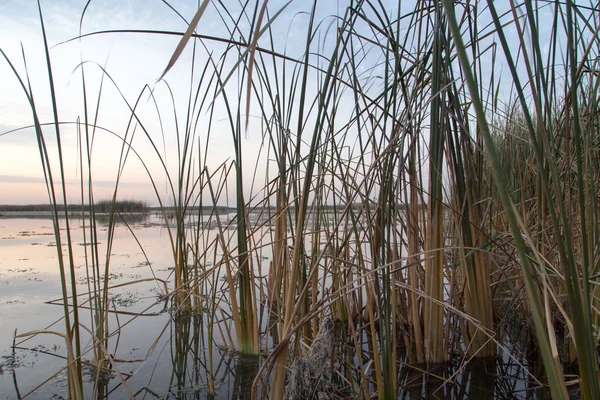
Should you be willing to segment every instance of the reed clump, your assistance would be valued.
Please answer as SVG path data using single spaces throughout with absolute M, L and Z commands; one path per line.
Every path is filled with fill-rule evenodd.
M 171 301 L 175 324 L 191 313 L 207 323 L 207 375 L 213 376 L 213 342 L 247 354 L 266 355 L 256 366 L 252 394 L 256 398 L 284 398 L 296 398 L 290 388 L 306 377 L 327 396 L 395 398 L 403 387 L 403 367 L 430 370 L 447 363 L 513 356 L 499 333 L 508 319 L 498 304 L 515 303 L 511 316 L 532 327 L 546 376 L 537 376 L 557 399 L 569 397 L 563 364 L 577 362 L 578 384 L 582 399 L 599 399 L 597 345 L 600 316 L 598 298 L 600 140 L 598 102 L 598 9 L 569 2 L 512 4 L 500 10 L 497 3 L 418 2 L 412 11 L 399 2 L 395 12 L 374 1 L 352 1 L 327 23 L 317 0 L 305 13 L 302 40 L 294 34 L 294 55 L 282 50 L 277 22 L 285 17 L 289 3 L 246 2 L 235 16 L 220 2 L 203 1 L 180 41 L 160 81 L 170 94 L 169 71 L 184 50 L 192 54 L 187 108 L 170 133 L 154 131 L 127 99 L 126 111 L 153 152 L 145 157 L 135 152 L 132 130 L 122 137 L 121 169 L 130 154 L 163 167 L 163 176 L 148 175 L 164 218 L 173 256 L 174 274 Z M 328 363 L 334 370 L 324 371 L 311 364 L 330 324 L 338 328 Z M 177 377 L 186 375 L 190 318 L 175 335 Z M 68 279 L 63 279 L 67 339 L 75 344 L 74 360 L 79 360 L 77 321 L 68 319 L 77 306 L 68 292 Z M 207 8 L 220 17 L 229 36 L 213 37 L 200 29 Z M 210 155 L 214 135 L 228 135 L 233 153 L 219 164 Z M 176 169 L 169 168 L 158 143 L 164 136 L 177 143 Z M 108 306 L 98 302 L 97 351 L 99 360 L 107 331 L 101 316 Z M 14 70 L 31 102 L 35 124 L 40 124 L 26 79 Z M 116 178 L 115 197 L 106 204 L 111 215 L 121 212 L 115 200 L 120 180 Z M 46 160 L 43 132 L 38 131 L 41 159 Z M 259 146 L 251 147 L 247 135 L 261 134 Z M 109 260 L 95 265 L 99 274 L 109 272 Z M 81 34 L 83 43 L 88 36 L 115 34 L 107 30 Z M 74 274 L 73 264 L 60 262 L 61 272 Z M 49 189 L 55 214 L 60 203 Z M 166 181 L 167 196 L 158 189 L 160 180 Z M 96 128 L 86 117 L 81 129 Z M 93 290 L 105 299 L 106 287 Z M 250 115 L 257 115 L 261 124 L 250 123 Z M 166 35 L 160 31 L 143 31 L 147 35 Z M 516 39 L 508 34 L 510 28 L 520 33 Z M 68 387 L 77 398 L 77 384 Z M 175 107 L 163 111 L 181 115 Z M 148 209 L 134 201 L 130 207 Z
M 121 213 L 145 213 L 149 212 L 149 204 L 143 201 L 129 200 L 119 200 L 115 201 L 111 200 L 101 200 L 103 201 L 98 201 L 94 204 L 94 208 L 96 212 L 101 213 L 108 213 L 112 212 Z

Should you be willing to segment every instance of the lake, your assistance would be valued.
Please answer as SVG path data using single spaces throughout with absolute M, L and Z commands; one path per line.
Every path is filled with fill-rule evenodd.
M 166 221 L 159 213 L 127 217 L 128 223 L 117 222 L 109 260 L 110 307 L 109 330 L 112 334 L 106 345 L 120 374 L 112 373 L 104 377 L 94 393 L 95 369 L 84 366 L 84 391 L 87 398 L 127 398 L 131 392 L 136 398 L 157 399 L 249 398 L 252 383 L 264 356 L 243 356 L 232 350 L 227 327 L 233 332 L 232 324 L 223 316 L 218 325 L 204 313 L 175 312 L 166 294 L 173 288 L 173 259 Z M 52 219 L 45 215 L 14 214 L 0 218 L 0 343 L 1 355 L 0 398 L 66 399 L 65 342 L 61 336 L 46 333 L 15 339 L 15 335 L 37 330 L 64 331 L 60 278 Z M 506 343 L 502 356 L 495 360 L 459 361 L 423 373 L 420 367 L 404 365 L 400 370 L 398 398 L 545 398 L 548 392 L 534 379 L 542 372 L 531 343 L 518 337 L 527 337 L 519 323 L 513 323 L 500 332 Z M 84 220 L 76 217 L 70 219 L 77 289 L 79 296 L 81 326 L 89 326 L 90 314 L 87 294 L 94 282 L 86 272 L 86 260 L 90 260 L 92 247 L 83 234 Z M 106 259 L 107 223 L 100 218 L 97 248 L 101 266 Z M 84 332 L 82 345 L 83 361 L 93 359 L 88 333 Z M 270 256 L 266 249 L 261 258 L 263 274 L 267 270 Z M 217 236 L 214 227 L 206 226 L 207 238 Z M 211 341 L 207 333 L 209 326 L 215 329 Z M 262 340 L 268 350 L 271 341 L 267 337 Z M 362 337 L 366 348 L 369 339 L 365 333 Z M 223 222 L 228 221 L 229 215 L 222 215 Z

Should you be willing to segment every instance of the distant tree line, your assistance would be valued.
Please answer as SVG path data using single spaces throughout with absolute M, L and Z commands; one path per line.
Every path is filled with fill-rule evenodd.
M 135 200 L 121 200 L 114 202 L 110 200 L 103 200 L 95 203 L 94 208 L 95 212 L 100 213 L 109 213 L 113 210 L 119 213 L 139 213 L 148 212 L 150 208 L 147 202 Z M 32 204 L 30 205 L 0 205 L 0 212 L 51 212 L 53 209 L 52 205 L 48 204 Z M 66 209 L 70 212 L 81 212 L 82 208 L 82 204 L 69 204 Z M 64 212 L 65 208 L 64 205 L 58 204 L 57 208 L 59 212 Z M 86 212 L 90 211 L 90 205 L 84 205 L 83 208 Z

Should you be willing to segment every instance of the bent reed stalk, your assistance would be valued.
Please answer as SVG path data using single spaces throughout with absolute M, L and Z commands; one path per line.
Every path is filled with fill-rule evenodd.
M 254 398 L 299 398 L 301 390 L 292 386 L 299 358 L 309 359 L 330 331 L 344 339 L 328 347 L 329 380 L 313 382 L 317 390 L 341 396 L 395 398 L 402 386 L 401 371 L 406 365 L 432 372 L 442 363 L 501 357 L 506 350 L 500 330 L 505 320 L 498 305 L 508 300 L 518 305 L 512 312 L 523 323 L 533 325 L 546 376 L 540 378 L 556 399 L 569 397 L 563 364 L 578 362 L 580 392 L 586 400 L 600 397 L 597 354 L 599 310 L 599 231 L 600 117 L 597 92 L 600 86 L 598 10 L 571 2 L 509 4 L 503 9 L 493 2 L 420 2 L 410 11 L 400 1 L 394 14 L 378 1 L 350 1 L 340 14 L 325 19 L 321 3 L 315 0 L 304 17 L 301 43 L 282 42 L 277 26 L 290 2 L 277 7 L 264 1 L 244 1 L 232 12 L 221 1 L 203 2 L 185 33 L 144 31 L 144 35 L 180 35 L 179 45 L 155 89 L 143 89 L 133 106 L 123 98 L 130 123 L 123 138 L 116 188 L 131 150 L 144 164 L 160 165 L 161 178 L 147 171 L 167 226 L 174 267 L 173 301 L 177 387 L 184 388 L 189 359 L 190 339 L 203 335 L 190 329 L 194 318 L 207 323 L 207 378 L 214 393 L 212 346 L 217 342 L 245 354 L 265 354 L 252 385 Z M 68 267 L 59 253 L 67 340 L 74 343 L 68 390 L 73 398 L 82 397 L 79 337 L 75 286 L 69 290 Z M 54 214 L 59 203 L 32 90 L 3 52 L 30 102 Z M 100 123 L 90 121 L 85 105 L 80 169 L 89 171 L 88 203 L 92 204 L 92 149 L 88 131 Z M 184 51 L 190 53 L 189 87 L 171 87 L 168 72 Z M 95 303 L 96 359 L 107 348 L 106 304 Z M 198 22 L 210 11 L 219 17 L 227 34 L 209 37 Z M 211 153 L 216 135 L 230 138 L 231 159 L 216 159 Z M 141 97 L 149 96 L 159 127 L 142 117 Z M 176 168 L 172 168 L 159 141 L 175 142 Z M 109 273 L 110 250 L 102 273 L 97 253 L 91 256 L 98 278 Z M 184 112 L 179 111 L 175 97 L 184 91 L 188 101 Z M 151 146 L 150 154 L 140 155 L 135 151 L 140 139 Z M 55 130 L 60 145 L 58 106 L 53 96 Z M 89 289 L 106 302 L 108 287 Z M 159 95 L 171 101 L 171 108 L 160 108 Z M 52 86 L 50 53 L 46 42 L 48 75 Z M 158 191 L 158 181 L 166 181 L 167 196 Z M 115 31 L 99 31 L 78 36 L 111 35 Z M 517 39 L 508 38 L 508 28 L 520 32 Z M 89 235 L 97 237 L 92 214 Z M 120 35 L 140 32 L 124 29 Z

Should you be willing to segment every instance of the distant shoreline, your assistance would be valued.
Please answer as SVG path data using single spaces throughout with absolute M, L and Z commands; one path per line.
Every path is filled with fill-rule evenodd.
M 21 216 L 52 216 L 53 212 L 53 207 L 49 204 L 7 205 L 0 205 L 0 217 Z M 130 201 L 121 202 L 117 201 L 114 208 L 114 211 L 121 214 L 137 214 L 160 213 L 172 214 L 177 211 L 177 207 L 171 206 L 159 207 L 161 206 L 149 206 L 142 202 Z M 237 213 L 237 208 L 229 206 L 201 206 L 202 214 L 209 214 L 215 212 L 220 214 Z M 81 205 L 75 204 L 67 206 L 68 214 L 75 216 L 91 213 L 89 205 L 85 205 L 83 209 Z M 103 201 L 95 204 L 95 215 L 110 214 L 111 210 L 111 202 Z M 345 209 L 347 205 L 341 204 L 336 205 L 322 205 L 318 208 L 323 211 L 341 211 Z M 253 212 L 264 211 L 269 209 L 273 212 L 277 211 L 275 206 L 260 208 L 248 208 L 248 211 Z M 187 207 L 186 213 L 197 213 L 200 206 Z M 57 206 L 58 214 L 64 216 L 65 212 L 64 205 L 60 204 Z M 364 206 L 360 204 L 353 204 L 352 209 L 358 209 Z M 402 204 L 396 205 L 401 209 L 406 209 L 406 205 Z M 293 204 L 288 209 L 293 210 Z
M 109 200 L 102 200 L 95 203 L 93 207 L 96 213 L 109 213 L 113 210 L 118 212 L 133 213 L 147 212 L 151 209 L 146 202 L 133 200 L 125 200 L 113 202 Z M 52 204 L 45 204 L 9 205 L 0 205 L 0 214 L 9 213 L 47 213 L 51 214 L 55 208 Z M 70 214 L 75 213 L 90 212 L 91 208 L 89 204 L 69 204 L 66 208 Z M 62 204 L 56 204 L 56 210 L 60 213 L 64 213 L 66 207 Z

